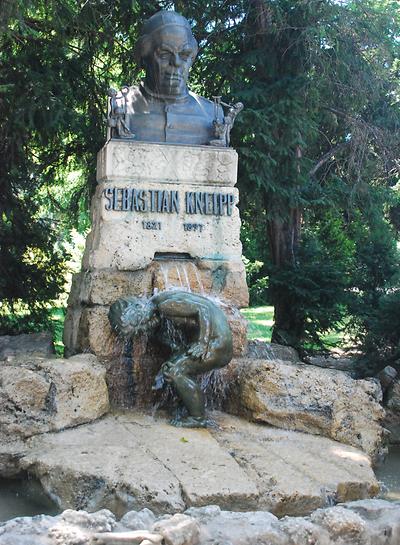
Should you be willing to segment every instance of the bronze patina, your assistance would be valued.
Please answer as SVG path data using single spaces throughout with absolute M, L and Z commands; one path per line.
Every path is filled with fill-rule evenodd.
M 189 23 L 184 17 L 173 11 L 160 11 L 146 21 L 136 47 L 136 58 L 139 66 L 145 70 L 145 79 L 139 86 L 125 87 L 118 93 L 113 88 L 109 92 L 109 113 L 108 122 L 111 138 L 128 139 L 152 142 L 164 142 L 173 144 L 229 146 L 229 135 L 234 119 L 243 106 L 237 104 L 232 106 L 216 101 L 212 102 L 188 90 L 187 83 L 190 69 L 198 51 L 198 44 L 192 33 Z M 225 116 L 223 106 L 229 107 Z
M 179 416 L 170 422 L 177 427 L 206 427 L 209 423 L 205 411 L 205 403 L 202 391 L 194 377 L 199 374 L 223 367 L 231 361 L 233 351 L 231 331 L 224 313 L 221 309 L 206 297 L 179 290 L 172 290 L 158 293 L 149 299 L 126 297 L 119 299 L 111 306 L 108 316 L 114 331 L 127 339 L 143 334 L 151 336 L 156 342 L 160 342 L 167 346 L 169 355 L 163 365 L 156 381 L 159 388 L 160 376 L 173 385 L 180 399 L 187 410 L 189 416 Z

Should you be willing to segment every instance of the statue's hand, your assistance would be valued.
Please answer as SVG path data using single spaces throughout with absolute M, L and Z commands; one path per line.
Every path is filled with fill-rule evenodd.
M 203 359 L 207 354 L 208 348 L 206 344 L 204 343 L 199 342 L 189 347 L 187 351 L 187 354 L 195 359 Z

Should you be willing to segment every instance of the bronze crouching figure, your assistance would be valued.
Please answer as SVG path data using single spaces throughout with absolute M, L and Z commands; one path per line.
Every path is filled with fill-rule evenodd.
M 207 427 L 208 421 L 206 417 L 204 396 L 194 377 L 199 374 L 223 367 L 229 363 L 232 357 L 232 335 L 224 312 L 207 298 L 191 293 L 173 290 L 162 292 L 148 299 L 129 297 L 119 299 L 110 307 L 109 320 L 116 333 L 128 338 L 142 334 L 146 334 L 167 345 L 170 353 L 169 357 L 162 366 L 160 371 L 165 380 L 173 385 L 179 397 L 188 411 L 188 416 L 175 418 L 171 423 L 180 427 Z

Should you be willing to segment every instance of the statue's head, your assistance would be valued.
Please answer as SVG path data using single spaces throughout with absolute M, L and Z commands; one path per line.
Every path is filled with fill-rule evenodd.
M 131 337 L 140 334 L 152 332 L 159 322 L 155 307 L 150 300 L 137 297 L 125 297 L 118 300 L 111 305 L 108 315 L 109 320 L 114 331 L 119 335 L 126 337 Z
M 136 54 L 139 64 L 146 70 L 146 84 L 150 91 L 163 96 L 177 97 L 187 94 L 187 82 L 190 68 L 197 54 L 198 46 L 187 19 L 175 12 L 169 11 L 159 11 L 145 22 L 142 33 L 136 47 Z

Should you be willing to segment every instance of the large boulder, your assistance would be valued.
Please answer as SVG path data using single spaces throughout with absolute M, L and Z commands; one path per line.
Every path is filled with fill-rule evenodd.
M 27 517 L 10 520 L 0 525 L 0 545 L 115 545 L 124 543 L 134 545 L 157 545 L 163 543 L 167 545 L 215 545 L 219 544 L 242 545 L 267 544 L 276 545 L 397 545 L 400 541 L 400 505 L 378 500 L 366 500 L 318 510 L 309 517 L 286 517 L 280 520 L 270 513 L 263 511 L 239 512 L 223 511 L 215 505 L 188 509 L 185 514 L 164 515 L 157 518 L 145 516 L 146 523 L 139 529 L 134 529 L 124 524 L 124 519 L 141 518 L 141 512 L 131 512 L 118 523 L 111 511 L 103 510 L 91 514 L 83 511 L 68 510 L 55 517 L 47 516 Z
M 34 358 L 14 359 L 0 366 L 0 434 L 14 441 L 49 431 L 55 431 L 75 426 L 95 420 L 107 412 L 109 408 L 108 393 L 105 378 L 105 370 L 98 362 L 95 356 L 88 354 L 81 354 L 67 360 Z
M 382 443 L 384 435 L 382 424 L 384 413 L 380 403 L 382 397 L 380 385 L 377 380 L 355 380 L 346 373 L 331 369 L 324 369 L 299 362 L 287 361 L 244 358 L 234 360 L 229 367 L 236 378 L 230 394 L 230 405 L 232 411 L 246 415 L 254 421 L 267 423 L 284 429 L 297 430 L 325 436 L 361 449 L 375 461 L 382 455 Z
M 20 468 L 38 479 L 47 493 L 57 504 L 60 509 L 83 509 L 93 511 L 104 508 L 110 509 L 119 516 L 133 509 L 148 508 L 158 513 L 180 511 L 192 506 L 198 507 L 214 503 L 225 509 L 258 509 L 270 511 L 277 515 L 305 515 L 318 508 L 342 501 L 371 497 L 379 493 L 379 485 L 375 478 L 367 455 L 351 446 L 341 444 L 326 438 L 252 423 L 240 418 L 213 412 L 217 427 L 211 430 L 174 428 L 162 417 L 154 417 L 130 411 L 119 415 L 109 415 L 95 422 L 59 432 L 38 435 L 27 440 L 21 452 L 8 453 L 8 457 Z

